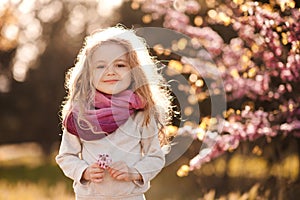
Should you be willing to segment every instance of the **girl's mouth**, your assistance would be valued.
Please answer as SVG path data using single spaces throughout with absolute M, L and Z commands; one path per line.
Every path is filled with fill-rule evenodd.
M 106 80 L 103 82 L 107 83 L 111 83 L 112 84 L 118 82 L 118 80 Z

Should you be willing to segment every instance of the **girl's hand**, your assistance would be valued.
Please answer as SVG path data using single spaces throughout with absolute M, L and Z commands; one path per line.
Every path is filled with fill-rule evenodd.
M 98 183 L 102 182 L 104 175 L 104 171 L 105 171 L 102 167 L 101 169 L 97 163 L 95 163 L 91 165 L 84 171 L 82 178 L 87 181 L 90 181 Z
M 142 177 L 138 172 L 137 170 L 133 168 L 129 168 L 125 162 L 123 161 L 120 161 L 112 163 L 110 167 L 108 169 L 109 174 L 110 172 L 111 177 L 115 178 L 117 180 L 129 181 L 140 180 L 142 179 Z

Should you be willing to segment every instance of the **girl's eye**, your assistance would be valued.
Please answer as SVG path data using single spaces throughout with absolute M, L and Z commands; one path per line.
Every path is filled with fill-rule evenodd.
M 126 67 L 126 65 L 124 64 L 117 64 L 116 66 L 119 68 Z
M 102 69 L 106 67 L 104 65 L 100 65 L 95 68 L 100 69 Z

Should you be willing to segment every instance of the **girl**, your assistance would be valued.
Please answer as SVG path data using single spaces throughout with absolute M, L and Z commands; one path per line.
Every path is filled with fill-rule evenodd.
M 85 43 L 79 54 L 75 65 L 66 76 L 66 86 L 68 93 L 66 100 L 63 104 L 62 109 L 63 134 L 59 153 L 56 157 L 56 161 L 66 176 L 74 180 L 73 185 L 76 199 L 111 199 L 134 200 L 145 199 L 144 194 L 150 187 L 149 181 L 157 175 L 166 162 L 160 146 L 168 144 L 164 130 L 164 126 L 170 121 L 171 111 L 171 101 L 169 93 L 162 77 L 157 71 L 157 66 L 150 56 L 144 41 L 132 31 L 121 26 L 117 26 L 94 32 L 86 38 Z

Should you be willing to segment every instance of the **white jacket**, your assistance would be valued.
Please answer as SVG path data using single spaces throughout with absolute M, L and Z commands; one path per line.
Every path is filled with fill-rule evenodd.
M 154 178 L 160 171 L 163 167 L 165 163 L 165 158 L 160 146 L 158 138 L 158 132 L 157 125 L 153 117 L 148 126 L 142 126 L 144 116 L 144 112 L 139 112 L 130 118 L 114 132 L 104 138 L 97 140 L 88 141 L 71 134 L 65 130 L 62 137 L 59 153 L 56 157 L 56 161 L 66 176 L 74 180 L 73 186 L 75 193 L 77 199 L 95 199 L 99 200 L 118 199 L 134 200 L 143 199 L 143 194 L 150 188 L 150 180 Z M 82 174 L 87 167 L 97 161 L 98 155 L 104 153 L 110 155 L 113 162 L 120 161 L 125 161 L 129 167 L 133 167 L 142 175 L 143 181 L 136 181 L 128 182 L 115 180 L 106 171 L 102 183 L 89 182 L 81 183 Z

